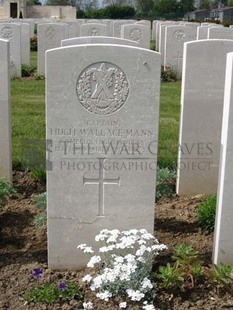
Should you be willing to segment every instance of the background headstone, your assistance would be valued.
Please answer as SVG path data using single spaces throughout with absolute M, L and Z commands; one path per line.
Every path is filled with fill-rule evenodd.
M 12 173 L 11 147 L 11 126 L 10 105 L 10 65 L 9 67 L 10 61 L 10 43 L 5 40 L 0 40 L 0 178 L 5 178 L 9 181 L 11 181 Z
M 127 25 L 123 25 L 121 28 L 121 34 L 122 38 L 138 42 L 139 46 L 140 47 L 149 49 L 150 47 L 151 28 L 147 26 L 138 24 L 134 23 L 136 24 Z
M 168 67 L 173 69 L 177 72 L 178 76 L 180 76 L 182 72 L 183 56 L 183 47 L 185 42 L 192 41 L 196 40 L 196 29 L 190 28 L 192 27 L 180 26 L 175 25 L 173 26 L 169 26 L 165 28 L 165 41 L 164 60 L 164 64 L 163 64 L 165 68 Z
M 139 47 L 139 46 L 138 42 L 121 38 L 98 36 L 95 37 L 91 36 L 87 36 L 89 37 L 84 37 L 74 38 L 63 40 L 61 42 L 61 46 L 66 46 L 80 44 L 112 44 L 129 45 Z
M 61 43 L 61 41 L 68 38 L 68 35 L 69 27 L 67 24 L 59 23 L 41 23 L 43 24 L 38 24 L 37 30 L 38 34 L 38 57 L 37 61 L 38 67 L 37 65 L 38 74 L 45 74 L 45 52 L 49 49 L 60 47 Z
M 86 24 L 82 24 L 80 27 L 80 35 L 83 36 L 107 36 L 108 33 L 107 26 L 99 23 L 88 23 Z
M 189 42 L 184 44 L 184 55 L 181 103 L 181 112 L 177 180 L 177 193 L 180 195 L 190 195 L 203 193 L 208 194 L 216 194 L 217 190 L 220 152 L 220 143 L 222 123 L 224 89 L 226 62 L 226 55 L 233 50 L 233 41 L 229 40 L 201 40 L 199 41 Z
M 10 42 L 10 76 L 14 77 L 15 76 L 21 77 L 21 26 L 20 24 L 6 23 L 0 23 L 0 39 L 7 40 L 11 41 Z
M 233 232 L 233 208 L 232 204 L 233 198 L 232 184 L 233 180 L 233 138 L 232 140 L 233 132 L 233 57 L 233 53 L 229 53 L 227 56 L 226 75 L 226 79 L 223 115 L 223 124 L 221 138 L 221 151 L 220 164 L 219 177 L 217 201 L 217 205 L 215 221 L 214 246 L 213 253 L 213 263 L 219 265 L 217 264 L 223 263 L 229 265 L 233 265 L 233 244 L 232 240 Z
M 48 220 L 48 240 L 49 262 L 50 268 L 63 269 L 75 269 L 84 267 L 88 258 L 76 248 L 81 243 L 86 243 L 95 247 L 94 237 L 102 228 L 125 230 L 133 228 L 145 228 L 152 233 L 154 229 L 154 211 L 157 145 L 159 114 L 160 71 L 160 54 L 144 49 L 126 46 L 114 45 L 81 45 L 64 47 L 47 52 L 46 76 L 47 88 L 47 141 L 50 141 L 52 168 L 47 174 Z

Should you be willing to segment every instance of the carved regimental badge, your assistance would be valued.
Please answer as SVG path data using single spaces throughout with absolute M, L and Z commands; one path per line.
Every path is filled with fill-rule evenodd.
M 100 31 L 95 27 L 93 27 L 89 29 L 88 34 L 90 36 L 99 36 L 100 35 Z
M 142 38 L 142 31 L 140 29 L 136 28 L 132 30 L 131 29 L 130 35 L 130 39 L 134 41 L 140 42 Z
M 56 29 L 54 27 L 50 26 L 46 29 L 45 34 L 48 39 L 52 39 L 55 35 L 56 33 Z
M 12 38 L 14 34 L 12 28 L 7 26 L 6 26 L 2 28 L 1 32 L 1 36 L 4 38 L 8 39 Z
M 127 99 L 129 92 L 129 84 L 125 75 L 123 71 L 118 67 L 110 63 L 95 63 L 84 69 L 78 78 L 76 86 L 77 95 L 80 102 L 85 109 L 94 114 L 102 115 L 106 115 L 111 114 L 115 112 L 121 108 L 125 103 Z
M 180 41 L 185 39 L 186 37 L 186 35 L 184 31 L 182 30 L 177 30 L 173 33 L 173 37 L 177 40 Z

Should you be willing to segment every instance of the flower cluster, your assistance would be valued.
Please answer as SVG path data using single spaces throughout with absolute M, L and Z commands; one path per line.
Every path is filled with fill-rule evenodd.
M 82 280 L 90 284 L 90 289 L 96 292 L 96 296 L 101 299 L 107 301 L 112 297 L 120 296 L 125 297 L 133 301 L 138 301 L 145 300 L 153 289 L 154 290 L 155 286 L 150 279 L 151 270 L 154 259 L 162 250 L 166 249 L 165 245 L 159 243 L 154 236 L 149 233 L 144 229 L 139 230 L 135 229 L 120 232 L 118 229 L 111 230 L 103 229 L 95 238 L 95 242 L 101 242 L 102 244 L 99 248 L 99 255 L 92 256 L 86 267 L 95 268 L 93 273 L 85 276 Z M 85 244 L 82 244 L 77 247 L 85 253 L 94 253 L 93 249 Z M 145 301 L 142 309 L 154 310 L 154 306 L 149 304 Z M 124 301 L 119 304 L 120 309 L 127 308 L 127 303 Z

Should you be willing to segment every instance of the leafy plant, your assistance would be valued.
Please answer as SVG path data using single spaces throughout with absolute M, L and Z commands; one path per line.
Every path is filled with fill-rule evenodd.
M 161 279 L 160 287 L 171 288 L 178 288 L 182 291 L 188 290 L 194 288 L 197 280 L 203 274 L 198 253 L 194 250 L 191 244 L 182 244 L 174 248 L 174 255 L 171 257 L 175 260 L 173 265 L 168 264 L 159 268 L 158 279 Z
M 22 64 L 21 69 L 21 73 L 22 77 L 28 77 L 33 76 L 36 69 L 35 67 L 30 65 L 24 64 Z
M 59 301 L 68 301 L 74 299 L 81 299 L 82 295 L 77 285 L 71 282 L 65 283 L 63 282 L 58 285 L 54 283 L 40 284 L 39 281 L 42 277 L 42 275 L 43 271 L 39 268 L 35 268 L 32 274 L 35 279 L 38 280 L 37 286 L 34 288 L 28 290 L 24 296 L 24 299 L 29 302 L 39 302 L 47 304 L 52 304 Z
M 35 80 L 45 80 L 45 76 L 40 74 L 36 74 L 38 73 L 34 74 Z
M 210 232 L 214 231 L 215 220 L 216 206 L 216 196 L 209 196 L 209 197 L 205 199 L 202 203 L 199 204 L 197 209 L 198 213 L 198 224 L 201 228 Z
M 159 268 L 159 272 L 158 277 L 161 281 L 160 287 L 167 288 L 172 287 L 176 287 L 178 286 L 182 291 L 183 287 L 184 279 L 181 274 L 180 270 L 178 269 L 176 265 L 171 266 L 169 263 L 165 266 L 160 266 Z
M 173 187 L 175 180 L 176 176 L 176 172 L 167 168 L 159 168 L 158 166 L 157 171 L 156 191 L 156 199 L 157 201 L 163 197 L 171 198 L 174 192 Z
M 2 178 L 0 178 L 0 207 L 4 206 L 6 202 L 8 196 L 12 194 L 16 194 L 16 191 L 12 186 L 6 179 Z
M 233 266 L 226 265 L 222 263 L 221 262 L 219 266 L 215 265 L 213 266 L 209 276 L 211 283 L 214 285 L 220 284 L 223 288 L 230 292 L 232 292 L 233 286 Z
M 135 229 L 132 229 L 128 231 L 111 230 L 103 229 L 95 238 L 96 242 L 101 242 L 103 246 L 100 247 L 98 251 L 101 255 L 93 255 L 86 266 L 93 269 L 92 274 L 87 274 L 82 280 L 90 284 L 91 291 L 96 291 L 96 296 L 101 299 L 107 301 L 112 297 L 128 298 L 133 301 L 140 301 L 146 298 L 146 299 L 153 300 L 155 287 L 150 279 L 153 260 L 162 250 L 166 249 L 166 246 L 162 244 L 160 245 L 156 239 L 144 229 L 139 230 Z M 90 254 L 94 253 L 93 249 L 85 244 L 82 244 L 77 247 L 85 253 Z M 153 305 L 148 305 L 146 304 L 143 309 L 154 309 Z M 127 305 L 125 300 L 123 301 L 125 309 Z
M 37 36 L 35 36 L 31 38 L 30 41 L 30 50 L 33 51 L 37 51 Z
M 40 194 L 33 197 L 33 198 L 36 203 L 36 207 L 40 210 L 41 210 L 41 214 L 37 215 L 35 218 L 35 224 L 37 228 L 39 228 L 45 225 L 47 221 L 47 215 L 46 211 L 47 205 L 47 197 L 46 192 L 41 194 Z
M 168 67 L 163 67 L 162 65 L 161 76 L 161 80 L 164 82 L 172 82 L 176 81 L 181 78 L 180 77 L 179 78 L 178 73 L 174 68 Z
M 33 169 L 32 174 L 33 179 L 42 183 L 46 183 L 46 171 L 42 169 L 36 169 L 38 170 L 34 170 Z

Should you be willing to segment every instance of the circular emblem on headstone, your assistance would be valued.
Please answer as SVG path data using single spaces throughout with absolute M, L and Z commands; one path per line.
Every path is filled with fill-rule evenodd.
M 105 62 L 101 63 L 95 63 L 89 66 L 83 70 L 77 80 L 76 86 L 76 90 L 78 98 L 82 106 L 88 111 L 94 114 L 101 115 L 106 115 L 111 114 L 115 112 L 121 108 L 125 103 L 128 97 L 129 91 L 129 84 L 126 77 L 125 73 L 117 66 L 110 63 Z
M 137 42 L 141 41 L 142 37 L 142 31 L 139 29 L 136 28 L 130 31 L 130 39 L 134 41 L 138 41 Z
M 185 39 L 186 35 L 184 31 L 182 30 L 177 30 L 173 33 L 173 37 L 177 40 L 179 41 Z
M 14 33 L 13 32 L 12 28 L 8 26 L 6 26 L 2 28 L 1 33 L 2 37 L 8 39 L 12 38 Z
M 50 26 L 46 29 L 45 33 L 46 37 L 50 39 L 51 39 L 55 36 L 56 32 L 56 29 L 54 27 Z
M 99 36 L 100 35 L 100 31 L 95 27 L 93 27 L 88 30 L 88 35 L 91 36 Z

